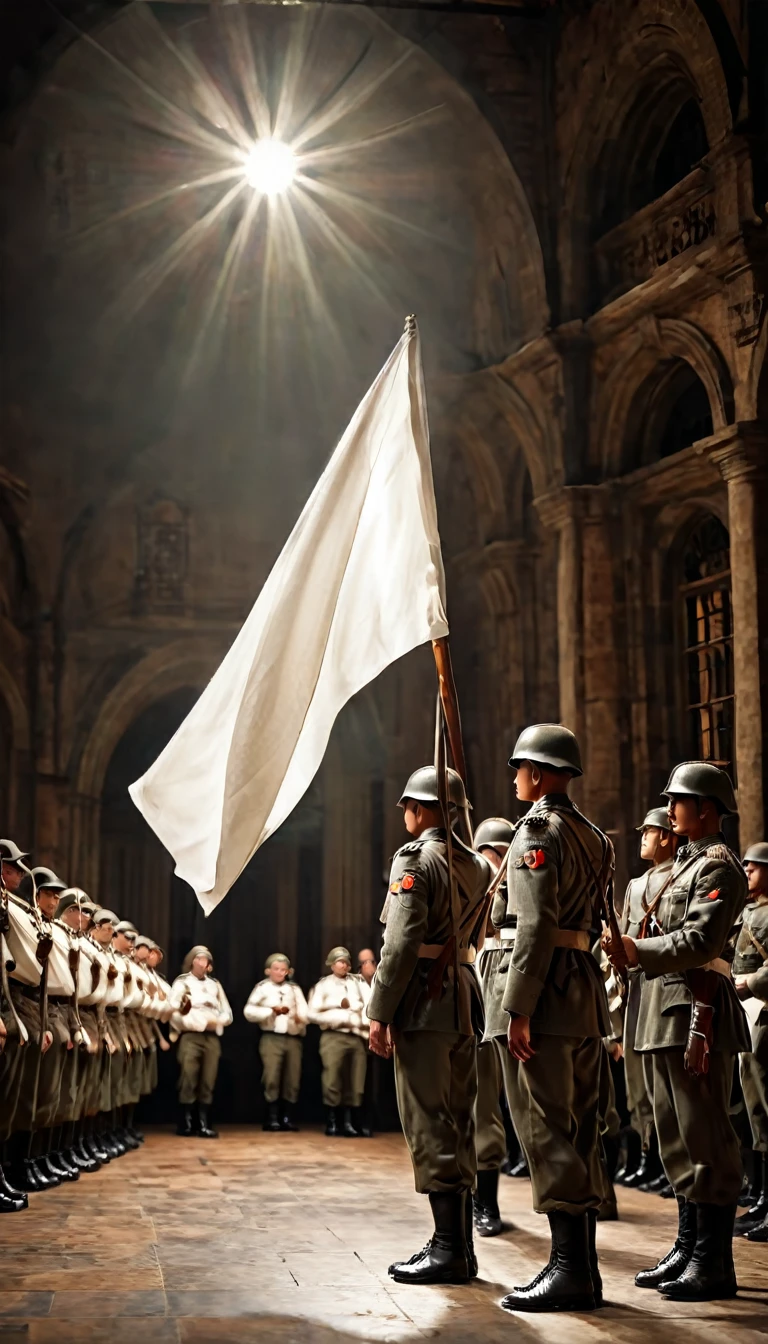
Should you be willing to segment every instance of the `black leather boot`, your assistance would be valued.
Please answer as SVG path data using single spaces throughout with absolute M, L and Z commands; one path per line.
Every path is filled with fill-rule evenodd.
M 472 1198 L 474 1217 L 474 1227 L 480 1237 L 497 1237 L 503 1230 L 503 1226 L 498 1205 L 498 1187 L 499 1173 L 498 1169 L 477 1171 L 476 1191 Z
M 674 1279 L 685 1270 L 693 1254 L 696 1242 L 697 1222 L 695 1205 L 678 1196 L 678 1235 L 672 1248 L 652 1269 L 641 1271 L 635 1276 L 635 1285 L 641 1288 L 657 1289 L 662 1282 Z
M 299 1126 L 294 1122 L 294 1107 L 293 1103 L 283 1101 L 280 1105 L 280 1129 L 284 1131 L 293 1132 L 300 1132 Z
M 641 1138 L 637 1131 L 629 1127 L 623 1132 L 624 1146 L 623 1157 L 613 1179 L 615 1184 L 624 1184 L 627 1178 L 635 1174 L 640 1163 L 642 1152 Z
M 268 1102 L 262 1129 L 266 1132 L 278 1132 L 282 1129 L 279 1116 L 279 1105 L 278 1101 Z
M 763 1159 L 760 1164 L 759 1181 L 760 1188 L 756 1199 L 741 1217 L 737 1218 L 734 1228 L 734 1236 L 745 1235 L 762 1223 L 768 1214 L 768 1155 L 759 1153 L 758 1157 Z
M 511 1311 L 546 1312 L 551 1311 L 592 1311 L 597 1306 L 590 1266 L 588 1214 L 571 1215 L 560 1210 L 548 1214 L 551 1232 L 553 1253 L 548 1268 L 527 1287 L 515 1290 L 502 1299 L 501 1308 Z
M 339 1135 L 337 1111 L 335 1107 L 326 1107 L 326 1122 L 325 1135 L 335 1137 Z
M 354 1125 L 352 1108 L 346 1106 L 343 1111 L 343 1116 L 341 1132 L 346 1137 L 361 1137 L 361 1131 Z
M 506 1174 L 513 1178 L 530 1179 L 530 1171 L 524 1154 L 522 1154 L 517 1162 Z
M 469 1273 L 471 1279 L 477 1278 L 479 1269 L 474 1243 L 473 1199 L 471 1190 L 465 1190 L 464 1195 L 464 1213 L 465 1235 Z
M 651 1135 L 648 1148 L 643 1151 L 639 1165 L 632 1176 L 625 1178 L 623 1184 L 629 1188 L 638 1188 L 645 1187 L 664 1174 L 659 1154 L 656 1134 L 654 1129 Z
M 466 1216 L 465 1191 L 455 1193 L 430 1193 L 429 1198 L 434 1224 L 434 1233 L 424 1249 L 409 1260 L 392 1264 L 387 1272 L 395 1281 L 401 1283 L 426 1284 L 440 1283 L 461 1284 L 470 1282 L 471 1268 L 465 1230 Z
M 596 1243 L 596 1228 L 598 1220 L 598 1211 L 589 1209 L 587 1213 L 588 1228 L 589 1260 L 596 1308 L 603 1307 L 603 1287 L 599 1267 Z
M 5 1168 L 0 1167 L 0 1196 L 12 1203 L 21 1202 L 21 1207 L 24 1208 L 28 1207 L 28 1198 L 26 1192 L 16 1188 L 8 1178 Z M 6 1207 L 5 1212 L 15 1211 Z
M 667 1299 L 680 1301 L 707 1301 L 733 1298 L 737 1292 L 737 1284 L 732 1255 L 732 1234 L 737 1205 L 725 1206 L 699 1203 L 695 1206 L 697 1219 L 696 1245 L 688 1265 L 680 1276 L 670 1281 L 663 1281 L 659 1286 L 659 1292 Z
M 35 1159 L 37 1169 L 52 1177 L 57 1184 L 67 1181 L 73 1182 L 79 1179 L 80 1171 L 68 1160 L 68 1156 L 65 1151 L 60 1149 L 49 1153 L 42 1157 Z
M 207 1105 L 199 1104 L 198 1108 L 199 1116 L 199 1137 L 207 1139 L 218 1139 L 219 1135 L 217 1131 L 209 1124 L 209 1109 Z
M 182 1105 L 176 1131 L 177 1135 L 184 1137 L 191 1137 L 195 1136 L 195 1129 L 193 1113 L 193 1109 L 191 1105 Z
M 100 1170 L 102 1164 L 100 1160 L 96 1158 L 87 1150 L 82 1134 L 74 1144 L 71 1150 L 71 1154 L 81 1171 L 88 1173 L 92 1173 Z
M 138 1127 L 135 1122 L 135 1114 L 136 1106 L 132 1104 L 126 1107 L 125 1120 L 125 1127 L 128 1133 L 135 1141 L 139 1145 L 145 1143 L 145 1137 Z
M 764 1243 L 768 1242 L 768 1214 L 763 1222 L 755 1226 L 751 1226 L 751 1230 L 746 1233 L 746 1239 L 751 1242 L 760 1243 Z
M 2 1190 L 0 1190 L 0 1214 L 18 1212 L 22 1211 L 28 1207 L 28 1200 L 26 1194 L 19 1192 L 15 1198 L 8 1195 Z

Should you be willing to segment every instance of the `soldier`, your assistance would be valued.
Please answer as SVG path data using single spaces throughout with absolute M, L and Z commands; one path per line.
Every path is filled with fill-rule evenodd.
M 371 986 L 377 967 L 377 962 L 375 954 L 373 950 L 369 948 L 365 948 L 358 952 L 358 973 L 368 986 Z
M 293 1118 L 293 1109 L 298 1099 L 301 1077 L 303 1043 L 309 1018 L 307 1004 L 300 987 L 287 979 L 292 973 L 289 957 L 282 953 L 274 953 L 267 957 L 265 964 L 265 978 L 254 987 L 244 1008 L 244 1015 L 247 1021 L 258 1024 L 261 1028 L 259 1048 L 263 1068 L 262 1079 L 267 1111 L 263 1126 L 264 1130 L 273 1132 L 298 1130 Z
M 628 1138 L 627 1161 L 615 1177 L 616 1182 L 630 1187 L 660 1190 L 666 1179 L 659 1156 L 653 1117 L 653 1107 L 643 1062 L 644 1057 L 635 1050 L 634 1042 L 643 978 L 643 971 L 638 966 L 629 971 L 624 1021 L 623 1040 L 627 1102 L 631 1115 L 631 1134 L 635 1135 L 639 1161 L 635 1156 L 632 1142 Z M 676 843 L 665 807 L 649 810 L 640 828 L 640 859 L 652 865 L 644 875 L 630 880 L 627 888 L 621 922 L 621 932 L 637 938 L 650 911 L 654 911 L 670 879 Z
M 218 1134 L 209 1124 L 209 1109 L 212 1103 L 221 1052 L 220 1038 L 233 1019 L 231 1008 L 221 985 L 213 976 L 213 957 L 208 948 L 198 944 L 187 954 L 181 974 L 174 982 L 171 993 L 171 1004 L 174 1011 L 171 1021 L 175 1038 L 179 1038 L 178 1054 L 179 1070 L 179 1097 L 182 1113 L 177 1133 L 187 1137 L 218 1138 Z M 197 1103 L 198 1125 L 195 1129 L 193 1109 Z
M 351 974 L 351 955 L 345 947 L 337 946 L 330 951 L 325 961 L 330 973 L 317 982 L 308 996 L 308 1020 L 321 1028 L 320 1053 L 323 1067 L 322 1074 L 323 1103 L 326 1108 L 326 1136 L 362 1137 L 360 1110 L 364 1095 L 367 1060 L 368 1025 L 365 1016 L 366 997 L 359 978 Z M 341 1106 L 343 1111 L 340 1119 L 338 1113 Z
M 514 1289 L 501 1303 L 506 1310 L 591 1310 L 603 1302 L 595 1247 L 597 1209 L 608 1195 L 601 1159 L 598 1125 L 603 1040 L 611 1031 L 603 978 L 590 949 L 612 876 L 613 852 L 609 840 L 580 813 L 567 795 L 573 778 L 583 774 L 578 744 L 572 732 L 554 723 L 528 727 L 519 737 L 510 764 L 516 772 L 516 797 L 533 805 L 517 827 L 508 855 L 506 900 L 500 895 L 494 900 L 492 919 L 502 936 L 516 915 L 515 943 L 501 958 L 487 999 L 487 1034 L 507 1039 L 508 1051 L 503 1055 L 506 1092 L 513 1121 L 530 1168 L 534 1208 L 549 1218 L 552 1248 L 549 1264 L 527 1286 Z
M 645 972 L 634 1047 L 651 1058 L 654 1117 L 663 1165 L 679 1202 L 679 1233 L 673 1248 L 653 1269 L 637 1274 L 637 1286 L 657 1289 L 667 1297 L 688 1302 L 733 1297 L 737 1290 L 731 1244 L 742 1173 L 739 1143 L 730 1120 L 729 1107 L 735 1054 L 751 1048 L 745 1018 L 730 977 L 737 922 L 747 898 L 747 879 L 738 857 L 727 847 L 721 831 L 722 816 L 736 813 L 736 803 L 729 775 L 709 762 L 685 762 L 674 769 L 665 791 L 673 832 L 686 840 L 676 854 L 670 884 L 660 900 L 655 924 L 645 938 L 622 937 L 627 959 Z
M 741 1083 L 751 1125 L 756 1166 L 756 1201 L 735 1224 L 735 1234 L 746 1234 L 750 1240 L 768 1241 L 768 844 L 761 842 L 749 847 L 743 859 L 748 881 L 748 903 L 744 913 L 732 969 L 735 987 L 746 1011 L 750 1027 L 751 1052 L 740 1055 Z
M 478 1235 L 486 1237 L 498 1235 L 504 1230 L 498 1204 L 498 1185 L 500 1169 L 507 1156 L 507 1139 L 500 1102 L 503 1079 L 499 1048 L 495 1039 L 491 1036 L 479 1043 L 477 1056 L 478 1090 L 475 1113 L 477 1168 L 477 1183 L 473 1203 L 474 1225 Z M 515 830 L 510 822 L 502 818 L 490 818 L 480 824 L 475 833 L 474 845 L 496 874 L 504 863 Z M 492 984 L 500 957 L 510 946 L 515 931 L 510 925 L 507 939 L 503 949 L 500 938 L 489 919 L 478 955 L 477 968 L 484 1000 L 487 984 Z
M 98 1071 L 100 1043 L 97 1008 L 106 995 L 106 985 L 94 945 L 85 937 L 95 908 L 81 888 L 71 888 L 62 892 L 55 918 L 68 928 L 75 955 L 70 950 L 70 962 L 76 969 L 76 994 L 72 1008 L 75 1048 L 69 1053 L 68 1064 L 73 1074 L 70 1131 L 63 1143 L 69 1161 L 81 1171 L 92 1172 L 101 1168 L 102 1159 L 85 1146 L 86 1113 L 88 1097 L 92 1089 L 94 1073 Z
M 4 932 L 2 937 L 4 1018 L 7 1035 L 0 1062 L 0 1212 L 19 1212 L 29 1205 L 26 1191 L 48 1188 L 41 1172 L 39 1181 L 29 1155 L 30 1133 L 21 1131 L 16 1122 L 17 1106 L 27 1064 L 38 1054 L 43 1043 L 40 1014 L 40 987 L 43 958 L 37 956 L 46 930 L 41 919 L 18 894 L 26 872 L 23 861 L 27 856 L 12 840 L 0 840 L 0 911 L 3 915 Z M 27 1069 L 28 1084 L 31 1088 L 32 1074 Z M 31 879 L 26 879 L 31 892 Z
M 72 1009 L 75 994 L 77 957 L 67 927 L 55 918 L 60 897 L 67 885 L 50 868 L 36 867 L 31 871 L 37 890 L 37 902 L 41 915 L 49 924 L 52 944 L 47 961 L 47 1026 L 53 1037 L 52 1045 L 41 1058 L 31 1127 L 34 1131 L 31 1153 L 36 1159 L 38 1168 L 55 1184 L 79 1179 L 80 1167 L 71 1154 L 69 1140 L 69 1125 L 72 1120 L 75 1101 L 74 1020 Z
M 486 919 L 485 898 L 492 872 L 487 861 L 445 832 L 436 769 L 425 766 L 410 776 L 400 801 L 410 839 L 394 857 L 382 920 L 385 925 L 384 945 L 368 1009 L 371 1050 L 387 1058 L 394 1052 L 398 1106 L 414 1169 L 416 1190 L 428 1194 L 434 1225 L 432 1238 L 418 1255 L 390 1266 L 389 1275 L 401 1283 L 467 1283 L 478 1271 L 473 1249 L 471 1193 L 476 1175 L 474 1108 L 477 1091 L 476 1035 L 482 1032 L 482 999 L 472 965 Z M 465 788 L 456 771 L 448 772 L 450 822 L 466 804 Z M 449 860 L 454 874 L 454 892 L 451 888 Z
M 116 1107 L 115 1128 L 116 1136 L 124 1147 L 136 1151 L 144 1140 L 134 1129 L 133 1116 L 140 1097 L 144 1061 L 143 1054 L 145 1039 L 137 1020 L 137 1012 L 143 1001 L 143 993 L 134 960 L 135 944 L 139 933 L 132 922 L 123 919 L 115 925 L 112 947 L 119 970 L 122 989 L 118 1007 L 117 1028 L 122 1036 L 125 1052 L 120 1089 L 115 1098 Z
M 101 908 L 95 912 L 92 933 L 93 940 L 98 945 L 102 967 L 106 963 L 107 988 L 104 1004 L 104 1049 L 102 1055 L 100 1110 L 102 1117 L 99 1136 L 101 1145 L 111 1158 L 116 1158 L 126 1153 L 130 1146 L 127 1137 L 121 1134 L 119 1124 L 124 1072 L 127 1060 L 126 1038 L 123 1030 L 121 1006 L 124 995 L 124 961 L 114 948 L 114 935 L 120 921 L 113 911 Z

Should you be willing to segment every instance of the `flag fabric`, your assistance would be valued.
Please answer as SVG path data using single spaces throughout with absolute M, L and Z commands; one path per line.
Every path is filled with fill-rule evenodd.
M 176 873 L 193 887 L 207 915 L 221 901 L 258 848 L 285 820 L 303 796 L 319 768 L 337 715 L 349 699 L 394 661 L 425 642 L 446 635 L 445 586 L 430 457 L 427 415 L 418 332 L 411 324 L 363 400 L 308 501 L 235 642 L 182 725 L 149 770 L 129 788 L 134 803 L 176 861 Z

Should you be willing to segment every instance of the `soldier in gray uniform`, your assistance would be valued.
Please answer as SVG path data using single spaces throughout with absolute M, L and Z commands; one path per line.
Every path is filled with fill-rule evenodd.
M 474 1106 L 477 1089 L 476 1034 L 482 1027 L 482 1005 L 478 982 L 471 968 L 486 919 L 485 898 L 491 875 L 490 864 L 455 838 L 451 838 L 455 892 L 451 894 L 448 843 L 439 802 L 436 770 L 424 766 L 410 777 L 400 802 L 411 839 L 394 857 L 382 920 L 385 925 L 384 943 L 368 1009 L 371 1049 L 386 1058 L 394 1052 L 398 1109 L 414 1167 L 416 1190 L 429 1196 L 435 1232 L 425 1248 L 409 1260 L 393 1264 L 388 1271 L 396 1281 L 406 1283 L 465 1283 L 477 1273 L 472 1246 L 471 1192 L 476 1178 Z M 464 785 L 453 770 L 449 774 L 449 795 L 452 814 L 465 806 Z
M 597 1210 L 607 1195 L 599 1137 L 599 1102 L 603 1039 L 611 1034 L 603 975 L 590 951 L 613 870 L 613 851 L 609 840 L 580 813 L 567 795 L 573 777 L 583 774 L 576 736 L 558 724 L 542 724 L 527 728 L 518 739 L 510 764 L 516 771 L 517 798 L 533 805 L 517 827 L 508 855 L 506 902 L 497 896 L 492 911 L 493 923 L 502 933 L 516 916 L 516 939 L 499 961 L 487 1005 L 487 1033 L 508 1041 L 504 1060 L 505 1084 L 512 1119 L 530 1168 L 534 1208 L 549 1218 L 551 1239 L 550 1263 L 527 1286 L 514 1289 L 502 1302 L 504 1309 L 526 1311 L 591 1310 L 602 1301 L 594 1238 Z
M 498 1204 L 499 1171 L 507 1155 L 507 1141 L 500 1101 L 503 1080 L 499 1046 L 506 1048 L 504 1043 L 491 1037 L 479 1043 L 477 1056 L 478 1090 L 475 1111 L 477 1170 L 476 1191 L 473 1200 L 474 1223 L 477 1234 L 486 1237 L 498 1235 L 504 1230 Z M 505 864 L 508 850 L 514 834 L 513 824 L 502 818 L 489 818 L 481 823 L 474 835 L 474 848 L 488 861 L 495 874 Z M 489 919 L 481 944 L 476 965 L 484 1000 L 487 984 L 492 984 L 502 944 Z M 498 890 L 507 890 L 503 881 Z
M 679 1233 L 673 1249 L 652 1269 L 637 1274 L 636 1283 L 678 1300 L 708 1300 L 733 1296 L 737 1291 L 731 1244 L 742 1173 L 739 1143 L 728 1115 L 735 1055 L 751 1047 L 745 1018 L 730 977 L 738 921 L 747 898 L 747 880 L 740 859 L 727 847 L 720 828 L 722 816 L 737 813 L 731 780 L 724 771 L 707 762 L 685 762 L 675 768 L 665 789 L 673 831 L 686 840 L 675 856 L 671 883 L 662 896 L 650 936 L 637 940 L 625 934 L 623 942 L 630 965 L 639 965 L 645 974 L 634 1046 L 651 1057 L 654 1116 L 662 1160 L 679 1205 Z
M 628 1162 L 617 1174 L 614 1181 L 631 1187 L 656 1188 L 660 1177 L 666 1181 L 660 1161 L 653 1117 L 653 1106 L 649 1088 L 650 1070 L 644 1069 L 644 1057 L 635 1050 L 635 1037 L 643 978 L 641 968 L 630 969 L 624 1010 L 623 1045 L 627 1100 L 636 1144 L 641 1153 L 639 1160 L 632 1162 L 632 1144 L 628 1142 Z M 638 830 L 641 836 L 640 858 L 652 865 L 645 874 L 630 880 L 626 892 L 621 921 L 621 932 L 635 938 L 639 936 L 646 920 L 650 918 L 670 880 L 677 841 L 673 834 L 666 808 L 654 808 L 649 811 Z
M 732 968 L 734 983 L 748 1018 L 751 1038 L 751 1052 L 740 1055 L 741 1083 L 751 1125 L 756 1168 L 755 1202 L 736 1223 L 735 1232 L 756 1241 L 768 1241 L 768 844 L 761 842 L 749 847 L 744 857 L 745 870 L 747 874 L 749 897 L 744 913 Z

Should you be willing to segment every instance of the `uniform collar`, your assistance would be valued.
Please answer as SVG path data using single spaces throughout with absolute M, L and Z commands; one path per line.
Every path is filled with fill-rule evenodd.
M 524 817 L 523 820 L 532 813 L 554 808 L 573 810 L 574 804 L 568 795 L 563 793 L 552 793 L 544 796 L 540 799 L 533 803 Z
M 420 840 L 445 840 L 446 833 L 443 827 L 434 827 L 424 830 L 418 838 Z
M 675 863 L 686 862 L 714 845 L 726 843 L 723 833 L 719 832 L 698 839 L 694 841 L 690 841 L 679 848 L 675 857 Z

